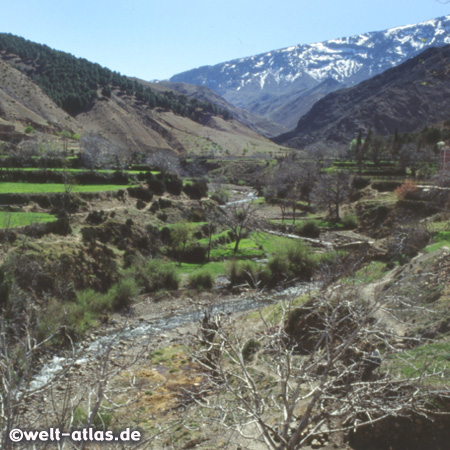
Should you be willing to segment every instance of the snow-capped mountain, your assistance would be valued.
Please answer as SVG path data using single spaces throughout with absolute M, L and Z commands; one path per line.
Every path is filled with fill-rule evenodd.
M 422 129 L 426 126 L 433 126 L 450 118 L 450 79 L 449 75 L 450 45 L 437 48 L 430 48 L 399 65 L 354 86 L 331 93 L 321 99 L 300 119 L 296 128 L 275 138 L 276 143 L 295 148 L 307 149 L 312 151 L 322 149 L 346 150 L 351 140 L 357 137 L 359 132 L 365 137 L 370 129 L 373 135 L 392 136 L 395 132 L 402 133 L 414 132 Z
M 321 96 L 340 88 L 351 86 L 372 77 L 413 57 L 430 47 L 442 46 L 450 42 L 450 15 L 413 25 L 405 26 L 312 44 L 299 45 L 258 55 L 195 69 L 173 76 L 170 81 L 183 82 L 208 86 L 233 104 L 292 128 L 296 125 L 300 117 L 311 108 L 310 92 L 315 93 L 314 101 L 318 100 L 318 91 Z

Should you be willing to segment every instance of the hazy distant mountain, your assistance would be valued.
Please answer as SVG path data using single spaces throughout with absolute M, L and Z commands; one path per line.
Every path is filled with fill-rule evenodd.
M 172 90 L 187 96 L 188 98 L 192 97 L 203 102 L 209 102 L 214 104 L 223 109 L 230 111 L 234 118 L 266 137 L 274 136 L 288 131 L 293 128 L 295 124 L 289 128 L 283 126 L 263 117 L 255 115 L 244 109 L 236 107 L 227 101 L 213 90 L 205 86 L 194 85 L 180 82 L 174 83 L 166 81 L 156 82 L 146 82 L 142 80 L 137 80 L 157 91 Z
M 337 89 L 354 85 L 396 66 L 420 53 L 429 47 L 442 46 L 450 42 L 450 15 L 417 24 L 399 27 L 383 31 L 365 33 L 357 36 L 335 39 L 320 43 L 299 45 L 258 55 L 195 69 L 175 75 L 169 81 L 208 86 L 236 106 L 289 127 L 295 126 L 300 117 L 322 96 Z
M 342 144 L 347 147 L 350 141 L 355 138 L 360 130 L 365 134 L 371 127 L 374 133 L 382 135 L 394 134 L 396 129 L 400 132 L 409 132 L 450 118 L 450 45 L 440 48 L 432 48 L 394 68 L 363 82 L 356 86 L 331 93 L 317 102 L 309 112 L 301 118 L 295 130 L 277 137 L 275 142 L 297 148 L 303 148 L 311 144 Z

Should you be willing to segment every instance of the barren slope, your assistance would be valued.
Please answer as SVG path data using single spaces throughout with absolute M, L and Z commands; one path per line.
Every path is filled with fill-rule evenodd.
M 17 131 L 23 131 L 23 128 L 31 123 L 36 129 L 47 130 L 56 130 L 66 129 L 74 132 L 78 132 L 82 130 L 82 126 L 74 120 L 65 112 L 56 105 L 40 88 L 21 72 L 6 62 L 0 59 L 0 121 L 9 123 L 16 126 Z

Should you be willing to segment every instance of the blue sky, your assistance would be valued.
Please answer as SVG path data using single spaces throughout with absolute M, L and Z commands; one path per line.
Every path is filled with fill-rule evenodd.
M 204 65 L 210 65 L 298 44 L 310 43 L 415 23 L 450 14 L 450 5 L 436 0 L 222 0 L 74 0 L 0 0 L 0 31 L 14 34 L 87 59 L 125 74 L 147 80 L 168 78 L 177 73 Z

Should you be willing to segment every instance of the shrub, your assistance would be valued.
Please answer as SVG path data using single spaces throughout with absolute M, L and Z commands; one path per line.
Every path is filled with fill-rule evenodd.
M 150 172 L 146 180 L 149 187 L 151 191 L 152 191 L 157 195 L 161 195 L 166 191 L 166 187 L 164 181 L 159 178 L 154 177 Z
M 146 264 L 144 267 L 140 266 L 134 268 L 136 280 L 139 285 L 142 286 L 145 292 L 155 292 L 164 289 L 177 290 L 179 285 L 179 277 L 174 267 L 159 260 L 155 259 Z
M 378 181 L 380 182 L 375 182 L 371 185 L 373 189 L 375 189 L 380 192 L 391 192 L 393 191 L 401 185 L 401 183 L 397 181 Z
M 109 428 L 113 417 L 113 415 L 110 411 L 102 410 L 101 407 L 93 419 L 92 423 L 92 427 L 96 430 L 105 430 Z M 73 417 L 73 423 L 74 427 L 81 428 L 87 423 L 89 419 L 89 415 L 83 407 L 79 406 L 74 410 Z
M 315 238 L 319 237 L 320 233 L 320 229 L 318 225 L 314 221 L 310 220 L 302 224 L 296 224 L 295 229 L 295 231 L 298 235 L 311 238 Z
M 357 216 L 353 214 L 350 214 L 343 217 L 342 222 L 344 229 L 354 229 L 358 227 L 358 221 Z
M 297 278 L 304 279 L 309 279 L 316 264 L 315 260 L 310 255 L 309 248 L 301 242 L 297 241 L 291 245 L 285 247 L 281 249 L 269 260 L 268 265 L 270 272 L 271 280 L 271 284 L 276 284 L 285 279 L 293 279 Z
M 223 205 L 225 205 L 229 200 L 229 192 L 223 189 L 219 189 L 221 190 L 217 190 L 211 195 L 211 199 L 215 200 L 218 204 Z
M 416 223 L 415 225 L 401 226 L 393 230 L 388 240 L 388 250 L 386 256 L 388 260 L 395 262 L 397 261 L 402 264 L 406 263 L 409 259 L 417 255 L 417 253 L 427 245 L 430 239 L 430 234 L 428 230 Z
M 150 207 L 150 209 L 149 207 L 150 212 L 154 213 L 159 210 L 159 205 L 158 201 L 154 201 Z
M 177 176 L 172 174 L 166 174 L 165 178 L 165 182 L 166 188 L 168 193 L 174 195 L 180 195 L 183 187 L 183 183 L 181 179 Z
M 138 199 L 136 203 L 136 208 L 139 210 L 145 209 L 146 205 L 147 206 L 146 202 L 140 199 Z
M 151 190 L 147 188 L 142 186 L 137 186 L 139 187 L 131 187 L 127 188 L 127 191 L 130 196 L 134 198 L 142 200 L 146 202 L 147 202 L 151 201 L 153 197 L 153 193 Z
M 2 266 L 0 269 L 0 307 L 4 308 L 7 304 L 9 299 L 12 286 L 13 282 L 13 275 L 9 272 L 7 267 Z
M 290 271 L 289 266 L 289 262 L 286 258 L 276 255 L 269 260 L 268 265 L 269 271 L 270 269 L 271 278 L 275 283 L 287 277 Z
M 196 180 L 191 183 L 186 184 L 183 188 L 183 191 L 192 199 L 198 200 L 202 198 L 202 197 L 206 197 L 207 195 L 208 190 L 206 181 L 200 180 Z
M 184 249 L 180 259 L 184 262 L 189 263 L 201 264 L 206 262 L 207 248 L 199 244 L 194 244 Z
M 189 222 L 204 222 L 205 220 L 204 212 L 200 209 L 196 208 L 195 209 L 191 209 L 189 213 Z
M 66 314 L 64 320 L 66 326 L 66 332 L 71 336 L 77 339 L 82 338 L 87 331 L 95 326 L 101 313 L 111 309 L 113 300 L 111 295 L 105 294 L 100 294 L 91 289 L 76 292 L 76 297 L 75 301 L 67 303 L 65 307 Z M 53 311 L 52 315 L 55 317 L 57 311 Z M 56 321 L 63 320 L 60 316 Z M 61 310 L 60 304 L 59 309 Z
M 172 207 L 172 203 L 170 199 L 160 198 L 159 197 L 158 204 L 160 209 L 164 209 Z
M 112 287 L 108 292 L 106 296 L 110 297 L 111 307 L 116 310 L 121 310 L 129 308 L 132 304 L 135 298 L 139 294 L 139 289 L 134 278 L 128 277 L 123 279 Z
M 249 339 L 245 344 L 242 350 L 242 356 L 244 360 L 244 361 L 248 362 L 252 360 L 254 354 L 259 350 L 261 346 L 260 342 L 254 339 Z
M 160 221 L 165 222 L 168 220 L 168 216 L 166 212 L 161 212 L 157 214 L 157 217 Z
M 160 231 L 160 238 L 163 244 L 169 244 L 171 241 L 171 232 L 170 228 L 166 227 L 163 227 Z
M 359 176 L 355 176 L 352 181 L 352 187 L 355 189 L 362 189 L 368 186 L 371 182 L 369 178 Z
M 230 281 L 231 286 L 235 286 L 242 285 L 246 284 L 253 288 L 257 287 L 256 286 L 256 282 L 262 272 L 261 267 L 250 261 L 243 261 L 231 260 L 225 267 L 225 271 Z
M 403 184 L 396 189 L 395 190 L 395 194 L 399 200 L 407 199 L 408 198 L 412 198 L 417 191 L 418 191 L 417 184 L 412 180 L 408 179 L 403 182 Z
M 86 219 L 86 222 L 91 224 L 94 225 L 98 225 L 102 223 L 106 220 L 107 216 L 105 212 L 101 210 L 100 211 L 96 210 L 90 211 Z
M 195 272 L 190 275 L 188 284 L 190 288 L 200 290 L 208 290 L 214 288 L 215 280 L 212 274 L 206 270 L 201 270 L 196 272 Z

